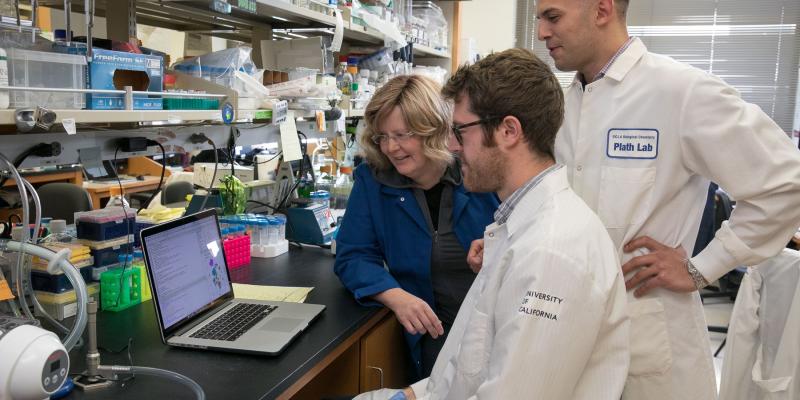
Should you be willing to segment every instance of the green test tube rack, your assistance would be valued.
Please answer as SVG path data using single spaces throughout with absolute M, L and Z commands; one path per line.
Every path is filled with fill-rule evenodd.
M 115 268 L 102 273 L 100 278 L 101 306 L 102 310 L 107 311 L 121 311 L 135 305 L 141 303 L 141 270 L 138 268 L 126 268 L 124 272 L 121 268 Z

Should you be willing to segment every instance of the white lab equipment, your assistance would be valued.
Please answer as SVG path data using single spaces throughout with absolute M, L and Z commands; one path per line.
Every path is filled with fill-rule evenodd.
M 69 358 L 65 347 L 54 333 L 32 325 L 20 325 L 4 333 L 0 332 L 0 359 L 4 361 L 0 365 L 0 400 L 9 400 L 46 399 L 63 385 L 68 375 L 69 367 Z

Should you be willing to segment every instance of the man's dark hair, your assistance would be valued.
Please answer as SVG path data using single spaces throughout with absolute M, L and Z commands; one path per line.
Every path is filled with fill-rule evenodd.
M 538 58 L 530 50 L 515 48 L 490 55 L 474 64 L 461 66 L 448 81 L 443 89 L 444 97 L 459 102 L 463 96 L 467 96 L 471 106 L 470 111 L 486 122 L 482 124 L 485 145 L 494 146 L 493 132 L 506 116 L 514 116 L 520 121 L 525 139 L 530 150 L 539 156 L 554 159 L 553 149 L 555 138 L 563 120 L 564 110 L 564 98 L 562 89 L 557 79 L 548 66 Z M 472 121 L 459 121 L 465 124 Z

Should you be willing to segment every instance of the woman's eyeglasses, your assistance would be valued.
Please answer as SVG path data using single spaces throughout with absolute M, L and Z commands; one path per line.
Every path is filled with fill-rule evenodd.
M 384 143 L 388 144 L 388 140 L 393 140 L 397 143 L 402 143 L 406 141 L 410 138 L 415 135 L 413 132 L 408 132 L 406 133 L 391 135 L 382 134 L 374 135 L 371 139 L 376 145 L 380 145 Z

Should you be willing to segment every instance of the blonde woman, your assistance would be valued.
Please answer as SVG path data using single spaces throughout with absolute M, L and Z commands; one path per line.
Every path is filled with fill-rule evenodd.
M 492 222 L 498 201 L 494 194 L 469 193 L 464 190 L 459 165 L 447 148 L 451 125 L 451 107 L 440 95 L 440 87 L 430 79 L 419 76 L 401 76 L 390 81 L 375 93 L 365 112 L 366 128 L 359 140 L 366 163 L 358 167 L 354 174 L 355 182 L 338 236 L 335 271 L 345 286 L 354 293 L 356 300 L 365 305 L 383 305 L 391 309 L 405 329 L 412 360 L 419 378 L 428 376 L 461 304 L 475 276 L 465 260 L 472 241 L 483 237 L 484 228 Z

